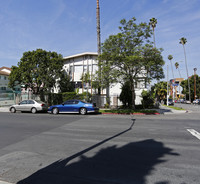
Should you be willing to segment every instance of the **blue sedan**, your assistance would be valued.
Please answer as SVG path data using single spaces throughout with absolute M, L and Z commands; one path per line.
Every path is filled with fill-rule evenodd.
M 61 104 L 57 105 L 50 106 L 48 109 L 48 112 L 53 114 L 64 113 L 79 113 L 83 115 L 84 115 L 91 112 L 96 112 L 96 114 L 99 110 L 98 108 L 94 107 L 94 105 L 90 103 L 85 102 L 80 100 L 75 100 L 75 99 L 73 100 L 68 100 Z

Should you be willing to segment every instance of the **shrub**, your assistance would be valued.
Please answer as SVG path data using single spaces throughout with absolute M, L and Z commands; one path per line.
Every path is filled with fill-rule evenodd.
M 154 101 L 151 97 L 150 92 L 146 91 L 143 90 L 142 93 L 142 98 L 143 98 L 142 102 L 143 108 L 153 108 L 154 106 Z

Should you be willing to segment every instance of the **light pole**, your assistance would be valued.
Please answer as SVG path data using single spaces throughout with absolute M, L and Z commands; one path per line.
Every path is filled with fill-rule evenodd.
M 169 105 L 169 101 L 168 98 L 169 100 L 168 89 L 168 64 L 167 66 L 167 106 Z
M 194 68 L 194 101 L 196 98 L 196 74 L 197 68 Z

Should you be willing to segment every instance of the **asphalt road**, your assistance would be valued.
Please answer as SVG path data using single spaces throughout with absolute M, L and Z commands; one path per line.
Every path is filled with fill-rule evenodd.
M 133 116 L 111 115 L 57 115 L 41 114 L 19 113 L 13 114 L 12 113 L 0 113 L 0 180 L 20 184 L 200 184 L 200 139 L 198 139 L 198 132 L 200 132 L 200 113 L 195 113 L 173 114 L 167 115 Z

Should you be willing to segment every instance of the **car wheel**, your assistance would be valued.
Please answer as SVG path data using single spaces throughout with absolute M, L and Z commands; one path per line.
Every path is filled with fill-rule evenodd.
M 53 114 L 58 114 L 59 112 L 58 108 L 53 108 L 52 113 Z
M 79 112 L 80 112 L 81 115 L 85 115 L 87 112 L 86 108 L 81 108 Z
M 11 113 L 15 113 L 16 111 L 16 110 L 13 106 L 10 110 Z
M 32 108 L 31 111 L 34 115 L 37 111 L 37 109 L 36 108 Z

